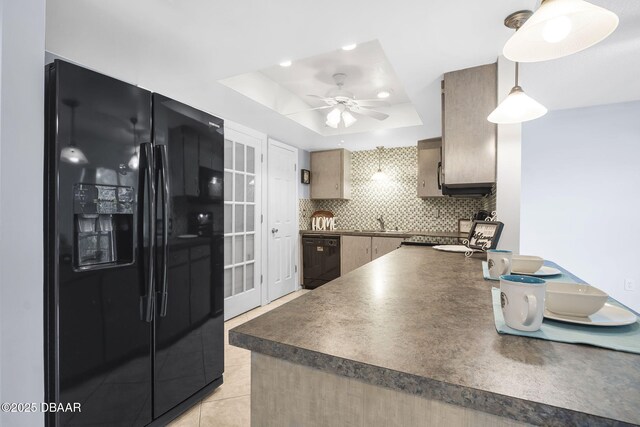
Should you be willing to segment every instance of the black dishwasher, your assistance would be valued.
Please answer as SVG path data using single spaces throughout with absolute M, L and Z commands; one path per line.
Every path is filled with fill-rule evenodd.
M 340 275 L 340 236 L 311 235 L 302 235 L 303 253 L 303 282 L 304 288 L 313 289 L 339 277 Z

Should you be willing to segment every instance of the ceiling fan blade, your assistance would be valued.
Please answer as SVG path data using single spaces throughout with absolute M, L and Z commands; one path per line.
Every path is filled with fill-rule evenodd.
M 308 109 L 285 114 L 285 115 L 289 116 L 290 115 L 300 114 L 299 113 L 311 111 L 332 108 L 332 106 L 331 105 L 327 105 L 325 106 L 324 106 Z
M 383 120 L 388 119 L 389 115 L 384 113 L 368 109 L 355 109 L 357 110 L 352 110 L 353 113 L 362 115 L 370 117 L 379 120 Z
M 354 101 L 358 106 L 366 108 L 369 107 L 371 108 L 376 107 L 388 107 L 392 105 L 386 101 L 378 100 L 354 100 Z
M 355 98 L 354 101 L 359 102 L 372 102 L 383 103 L 388 103 L 389 102 L 383 99 L 377 98 L 365 99 L 361 99 Z
M 323 96 L 311 94 L 307 94 L 306 96 L 323 100 L 324 101 L 332 100 L 334 98 L 328 98 Z

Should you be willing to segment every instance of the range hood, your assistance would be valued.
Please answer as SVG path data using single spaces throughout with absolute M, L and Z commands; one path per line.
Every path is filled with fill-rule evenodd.
M 442 184 L 442 194 L 448 196 L 455 197 L 474 198 L 478 198 L 486 196 L 490 194 L 493 188 L 493 184 L 489 184 L 478 186 L 469 187 L 453 186 L 447 186 L 446 184 Z

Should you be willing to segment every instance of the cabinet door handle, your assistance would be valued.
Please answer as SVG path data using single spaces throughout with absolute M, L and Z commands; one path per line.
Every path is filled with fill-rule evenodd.
M 441 180 L 441 175 L 442 165 L 442 161 L 438 162 L 437 173 L 437 181 L 438 189 L 442 189 Z
M 335 189 L 338 190 L 339 186 L 338 184 L 335 184 Z
M 278 232 L 279 230 L 276 228 L 272 228 L 271 232 L 273 233 L 271 234 L 274 234 Z
M 376 246 L 375 251 L 376 256 L 378 253 L 378 249 Z
M 422 184 L 423 189 L 425 186 L 425 182 L 423 179 Z
M 369 251 L 369 248 L 366 248 L 366 252 L 368 255 Z

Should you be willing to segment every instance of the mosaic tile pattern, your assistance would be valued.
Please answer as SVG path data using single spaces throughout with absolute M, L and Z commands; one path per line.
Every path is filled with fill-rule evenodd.
M 380 226 L 376 220 L 382 214 L 387 229 L 443 231 L 457 231 L 457 222 L 459 218 L 468 218 L 478 210 L 488 207 L 487 198 L 477 199 L 467 199 L 444 197 L 423 199 L 417 198 L 417 147 L 386 148 L 381 158 L 381 167 L 388 177 L 387 181 L 374 181 L 370 179 L 378 167 L 378 153 L 374 150 L 353 152 L 351 173 L 352 200 L 319 200 L 301 199 L 299 203 L 300 229 L 310 229 L 310 215 L 317 210 L 328 210 L 333 212 L 336 218 L 336 228 L 341 229 L 376 229 Z
M 486 197 L 482 199 L 483 203 L 483 209 L 487 211 L 492 212 L 496 211 L 496 207 L 497 203 L 496 198 L 497 188 L 495 183 L 491 189 L 491 193 Z

